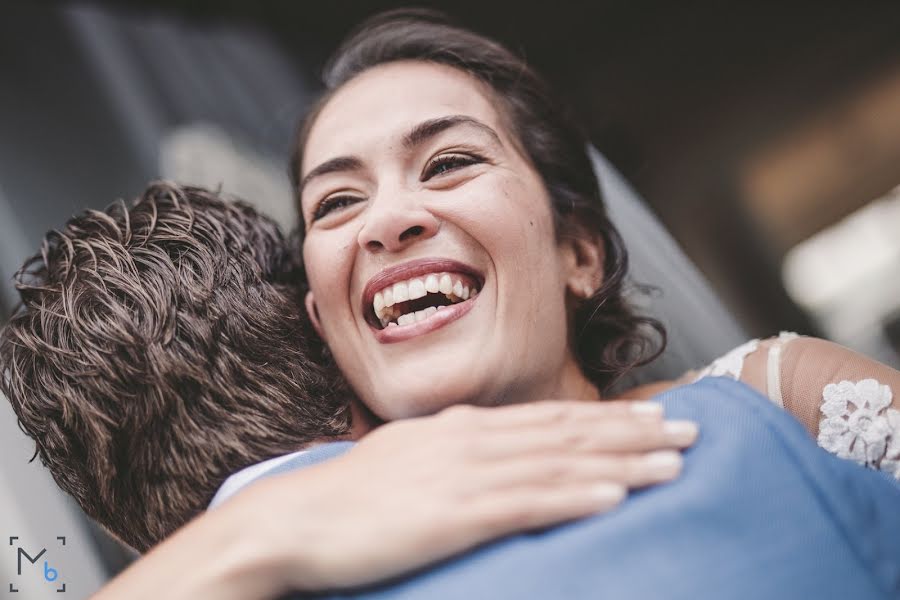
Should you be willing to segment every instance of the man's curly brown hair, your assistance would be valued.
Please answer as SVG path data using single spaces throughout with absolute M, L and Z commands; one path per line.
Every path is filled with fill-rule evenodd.
M 296 281 L 297 270 L 278 226 L 243 203 L 227 201 L 207 190 L 155 182 L 129 209 L 122 203 L 78 216 L 45 238 L 40 253 L 29 259 L 15 277 L 23 305 L 0 333 L 0 387 L 13 406 L 22 429 L 35 440 L 38 454 L 61 488 L 74 496 L 86 513 L 137 550 L 145 551 L 205 508 L 224 478 L 248 464 L 298 449 L 313 441 L 348 434 L 350 416 L 345 386 L 321 355 L 321 345 L 309 324 Z

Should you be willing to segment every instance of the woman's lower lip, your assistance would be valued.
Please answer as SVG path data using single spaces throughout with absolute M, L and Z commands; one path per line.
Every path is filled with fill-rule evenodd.
M 377 342 L 384 344 L 399 342 L 426 334 L 459 319 L 470 311 L 478 296 L 459 303 L 447 306 L 434 313 L 424 320 L 403 326 L 388 326 L 381 330 L 373 328 Z

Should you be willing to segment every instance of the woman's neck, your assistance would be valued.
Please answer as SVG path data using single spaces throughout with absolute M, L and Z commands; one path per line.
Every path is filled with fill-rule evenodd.
M 575 359 L 565 361 L 556 386 L 555 398 L 564 399 L 590 401 L 596 401 L 601 400 L 601 395 L 597 387 L 585 376 Z
M 511 404 L 547 400 L 562 400 L 597 401 L 602 399 L 598 389 L 584 374 L 573 357 L 566 357 L 555 376 L 543 378 L 539 380 L 522 381 L 519 385 L 506 390 L 502 396 L 488 403 L 492 405 Z

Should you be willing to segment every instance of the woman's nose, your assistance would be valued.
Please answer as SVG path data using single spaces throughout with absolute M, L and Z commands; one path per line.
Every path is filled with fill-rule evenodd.
M 430 238 L 438 232 L 440 222 L 434 215 L 419 204 L 409 198 L 392 202 L 386 199 L 373 202 L 367 213 L 365 223 L 359 233 L 358 240 L 360 247 L 371 252 L 387 251 L 392 252 L 401 251 L 415 242 Z

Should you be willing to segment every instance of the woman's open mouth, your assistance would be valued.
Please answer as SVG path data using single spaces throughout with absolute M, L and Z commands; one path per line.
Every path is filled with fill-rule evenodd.
M 466 275 L 455 273 L 433 273 L 421 278 L 414 278 L 396 283 L 375 294 L 372 307 L 380 329 L 393 326 L 402 326 L 422 321 L 446 307 L 462 302 L 478 295 L 478 283 Z
M 364 312 L 367 323 L 377 331 L 386 333 L 377 336 L 384 341 L 394 341 L 397 333 L 402 339 L 429 331 L 458 318 L 468 310 L 482 288 L 483 282 L 481 276 L 469 267 L 460 263 L 443 259 L 427 259 L 409 263 L 384 271 L 373 279 L 366 288 Z

